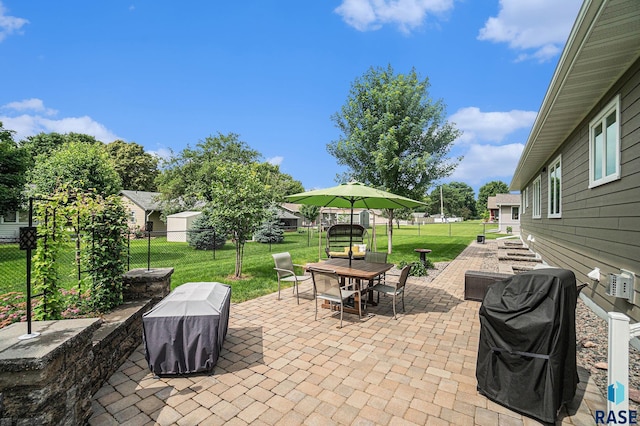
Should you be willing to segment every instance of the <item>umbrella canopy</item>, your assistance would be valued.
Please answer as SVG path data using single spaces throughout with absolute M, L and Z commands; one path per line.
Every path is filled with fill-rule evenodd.
M 295 194 L 285 197 L 290 202 L 294 203 L 315 205 L 326 207 L 381 209 L 413 208 L 426 204 L 408 198 L 367 186 L 359 182 L 351 182 L 329 188 L 314 190 L 302 193 Z
M 303 204 L 316 205 L 324 207 L 338 207 L 351 209 L 351 225 L 353 225 L 353 208 L 382 209 L 415 208 L 421 205 L 425 205 L 425 203 L 367 186 L 359 182 L 351 182 L 329 188 L 316 190 L 295 194 L 285 197 L 289 202 Z M 352 252 L 351 250 L 352 242 L 350 238 L 349 261 L 351 263 Z

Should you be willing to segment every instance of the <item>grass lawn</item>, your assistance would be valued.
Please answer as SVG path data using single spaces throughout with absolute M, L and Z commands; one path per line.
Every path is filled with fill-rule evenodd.
M 172 267 L 176 270 L 172 277 L 172 288 L 186 282 L 215 281 L 232 285 L 232 302 L 239 302 L 277 291 L 277 281 L 271 253 L 289 251 L 295 264 L 303 264 L 318 261 L 319 252 L 317 232 L 309 242 L 306 233 L 286 233 L 284 243 L 270 245 L 250 242 L 245 245 L 243 265 L 243 279 L 235 281 L 232 277 L 235 265 L 235 248 L 229 241 L 224 248 L 215 252 L 215 259 L 212 251 L 196 251 L 184 243 L 167 242 L 165 237 L 154 238 L 151 242 L 151 268 Z M 452 261 L 478 235 L 483 233 L 484 225 L 478 221 L 469 221 L 464 223 L 438 224 L 415 226 L 403 226 L 393 229 L 393 253 L 389 255 L 388 261 L 396 264 L 403 261 L 413 262 L 419 259 L 418 253 L 414 252 L 414 248 L 427 248 L 433 250 L 429 257 L 433 262 Z M 26 274 L 25 252 L 19 250 L 17 245 L 0 245 L 0 295 L 12 291 L 25 291 Z M 147 268 L 147 240 L 131 240 L 131 268 Z M 63 287 L 70 288 L 76 285 L 75 277 L 77 273 L 73 266 L 72 250 L 59 264 Z M 377 251 L 387 251 L 387 237 L 384 226 L 377 226 Z M 322 241 L 320 258 L 324 259 L 324 239 Z M 487 239 L 496 238 L 498 234 L 486 233 Z M 486 231 L 497 228 L 497 225 L 486 225 Z M 368 230 L 370 239 L 373 230 Z

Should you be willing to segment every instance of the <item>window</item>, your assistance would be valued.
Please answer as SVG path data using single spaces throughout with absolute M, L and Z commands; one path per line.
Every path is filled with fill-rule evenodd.
M 620 137 L 619 124 L 620 98 L 618 95 L 590 124 L 589 139 L 590 137 L 589 154 L 590 161 L 589 170 L 589 188 L 595 187 L 618 179 L 620 178 Z
M 532 218 L 541 218 L 541 178 L 539 175 L 534 181 L 532 187 Z
M 17 221 L 17 216 L 16 211 L 8 211 L 3 214 L 3 222 L 6 223 L 16 223 Z
M 549 195 L 548 200 L 548 218 L 560 218 L 561 216 L 561 157 L 557 157 L 548 167 L 548 191 Z
M 514 220 L 519 220 L 519 207 L 515 206 L 512 206 L 511 213 L 511 219 Z
M 18 221 L 21 223 L 28 223 L 29 219 L 29 212 L 25 210 L 20 210 L 18 213 Z
M 526 187 L 522 192 L 521 196 L 521 200 L 522 212 L 524 214 L 529 205 L 528 195 L 529 191 L 529 187 Z

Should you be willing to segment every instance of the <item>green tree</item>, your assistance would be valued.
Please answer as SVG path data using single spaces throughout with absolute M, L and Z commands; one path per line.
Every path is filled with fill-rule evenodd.
M 232 133 L 225 135 L 219 133 L 214 137 L 208 137 L 197 144 L 195 148 L 187 147 L 178 155 L 173 156 L 163 164 L 161 173 L 157 180 L 157 185 L 162 197 L 165 206 L 163 214 L 169 214 L 179 211 L 195 208 L 199 203 L 212 201 L 207 197 L 214 170 L 219 164 L 230 162 L 244 164 L 256 163 L 260 158 L 260 154 L 249 147 L 246 143 L 239 140 L 239 135 Z
M 283 202 L 285 196 L 297 193 L 304 192 L 304 188 L 301 182 L 293 179 L 290 175 L 281 172 L 279 166 L 265 162 L 259 164 L 259 172 L 262 176 L 263 181 L 271 195 L 270 198 L 275 202 Z
M 427 77 L 422 81 L 414 69 L 409 74 L 395 74 L 390 64 L 387 69 L 371 68 L 362 76 L 352 83 L 349 95 L 340 112 L 333 115 L 332 119 L 343 135 L 328 146 L 329 153 L 336 157 L 339 164 L 347 166 L 348 170 L 341 180 L 355 179 L 372 186 L 411 198 L 422 200 L 431 182 L 451 174 L 460 159 L 446 159 L 454 141 L 460 134 L 453 124 L 446 121 L 445 105 L 442 100 L 433 101 L 428 93 L 429 83 Z M 392 250 L 393 211 L 389 215 L 388 253 Z
M 226 242 L 226 236 L 223 232 L 219 232 L 211 225 L 211 221 L 209 216 L 205 211 L 193 221 L 192 228 L 188 233 L 187 239 L 190 246 L 197 250 L 213 250 L 222 248 Z
M 0 121 L 0 215 L 8 211 L 15 211 L 20 207 L 23 201 L 23 196 L 24 186 L 26 182 L 26 173 L 30 163 L 28 153 L 23 149 L 18 147 L 13 138 L 14 131 L 5 129 Z
M 56 150 L 62 147 L 66 142 L 65 135 L 53 132 L 51 133 L 40 133 L 36 135 L 30 136 L 20 142 L 20 146 L 26 150 L 34 161 L 37 156 L 41 155 L 45 157 L 48 156 Z
M 300 213 L 308 224 L 312 223 L 317 220 L 321 210 L 320 206 L 304 204 L 300 206 Z
M 284 241 L 284 229 L 282 228 L 282 224 L 279 218 L 279 210 L 274 202 L 266 209 L 264 221 L 260 224 L 255 233 L 254 236 L 255 241 L 262 243 L 280 243 Z
M 480 215 L 484 215 L 485 212 L 487 212 L 487 207 L 488 197 L 493 196 L 497 194 L 509 194 L 509 188 L 507 184 L 501 181 L 492 181 L 483 185 L 479 190 L 477 204 L 477 210 Z
M 36 135 L 30 136 L 20 142 L 20 146 L 29 152 L 29 154 L 35 163 L 38 156 L 45 158 L 51 155 L 52 153 L 61 148 L 66 144 L 72 142 L 76 142 L 92 144 L 102 144 L 94 137 L 89 135 L 71 132 L 66 134 L 60 134 L 55 132 L 47 133 L 42 132 Z
M 122 189 L 121 180 L 102 144 L 87 144 L 83 142 L 69 142 L 49 156 L 38 161 L 30 174 L 29 182 L 35 185 L 35 192 L 42 194 L 51 194 L 64 184 L 83 190 L 95 189 L 95 193 L 105 196 L 116 194 Z
M 397 228 L 400 229 L 400 220 L 411 221 L 413 217 L 413 209 L 403 208 L 402 209 L 398 209 L 394 211 L 394 219 L 396 222 Z
M 112 159 L 115 169 L 121 179 L 123 188 L 128 190 L 149 191 L 155 191 L 156 187 L 155 180 L 159 174 L 158 165 L 158 158 L 146 152 L 142 146 L 134 142 L 127 143 L 121 140 L 116 140 L 106 145 L 106 151 Z
M 236 257 L 234 277 L 240 278 L 242 273 L 242 263 L 245 243 L 252 237 L 258 226 L 265 218 L 265 207 L 268 203 L 269 194 L 262 180 L 256 164 L 244 164 L 229 162 L 220 162 L 209 169 L 211 175 L 207 182 L 208 186 L 205 190 L 205 197 L 209 202 L 206 210 L 210 215 L 212 224 L 215 229 L 226 231 L 230 235 L 235 246 Z
M 304 204 L 300 206 L 300 213 L 308 224 L 310 224 L 317 220 L 321 210 L 320 206 Z M 307 234 L 308 246 L 310 246 L 311 240 L 311 228 L 307 226 Z
M 447 184 L 442 184 L 442 189 L 444 213 L 448 217 L 454 216 L 461 217 L 466 220 L 477 216 L 475 197 L 473 189 L 467 184 L 460 182 L 452 182 Z M 430 209 L 430 213 L 439 213 L 441 204 L 440 199 L 440 186 L 439 186 L 431 192 L 430 198 L 431 202 Z

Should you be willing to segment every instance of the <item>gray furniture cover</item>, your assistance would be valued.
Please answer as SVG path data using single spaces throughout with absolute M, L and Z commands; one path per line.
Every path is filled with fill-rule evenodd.
M 214 282 L 199 282 L 180 285 L 148 312 L 143 315 L 143 337 L 146 359 L 150 369 L 155 375 L 196 373 L 212 371 L 218 359 L 228 328 L 231 290 L 229 286 Z
M 560 407 L 574 398 L 578 381 L 576 357 L 575 311 L 578 293 L 575 275 L 567 269 L 552 268 L 529 271 L 495 283 L 489 286 L 479 312 L 481 328 L 476 371 L 479 392 L 495 402 L 546 423 L 555 423 Z

